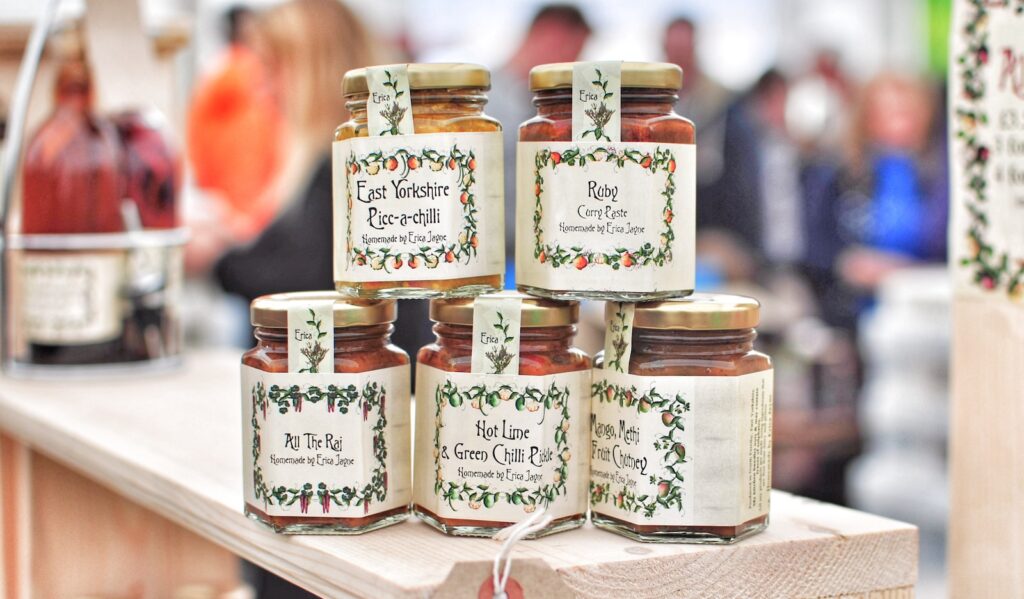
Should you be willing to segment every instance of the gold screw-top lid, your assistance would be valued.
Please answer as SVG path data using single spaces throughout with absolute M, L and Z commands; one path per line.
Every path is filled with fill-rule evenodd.
M 625 88 L 650 88 L 676 90 L 681 88 L 683 80 L 683 71 L 679 66 L 669 63 L 647 62 L 623 62 L 621 68 L 621 86 Z M 531 69 L 529 77 L 531 91 L 572 87 L 574 65 L 579 63 L 566 62 L 540 65 Z
M 522 299 L 521 316 L 521 327 L 542 327 L 571 325 L 577 323 L 579 318 L 579 302 L 554 300 L 536 297 L 513 291 L 504 291 L 491 295 L 499 297 Z M 474 297 L 460 298 L 434 299 L 430 301 L 429 312 L 430 319 L 436 322 L 473 326 Z
M 272 328 L 286 328 L 289 308 L 299 307 L 309 302 L 333 301 L 334 327 L 339 328 L 358 326 L 366 326 L 393 322 L 397 317 L 396 301 L 392 300 L 359 300 L 345 298 L 336 292 L 328 291 L 313 291 L 272 294 L 259 297 L 252 301 L 250 312 L 252 326 Z
M 736 295 L 698 293 L 684 298 L 654 302 L 636 304 L 634 320 L 634 327 L 645 329 L 716 330 L 730 330 L 756 327 L 759 322 L 760 303 L 752 298 Z M 616 306 L 613 302 L 606 305 L 606 318 L 610 318 Z
M 410 90 L 460 88 L 481 88 L 486 90 L 490 88 L 490 71 L 482 65 L 467 63 L 408 63 L 407 70 Z M 353 95 L 368 92 L 365 67 L 348 71 L 343 77 L 342 90 L 344 95 Z

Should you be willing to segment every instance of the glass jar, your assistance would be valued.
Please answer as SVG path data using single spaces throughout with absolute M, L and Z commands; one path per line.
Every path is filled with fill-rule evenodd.
M 407 518 L 410 499 L 409 356 L 391 343 L 392 323 L 397 315 L 395 301 L 344 300 L 334 292 L 305 292 L 263 296 L 252 301 L 251 321 L 255 328 L 256 345 L 242 356 L 243 447 L 245 514 L 281 533 L 356 534 L 396 523 Z M 319 345 L 323 361 L 321 368 L 295 368 L 296 349 L 304 359 L 312 341 Z M 328 331 L 332 331 L 332 353 L 328 348 Z
M 692 292 L 694 276 L 695 196 L 695 129 L 692 122 L 674 112 L 683 72 L 673 64 L 623 62 L 611 64 L 620 71 L 618 80 L 608 74 L 608 63 L 562 63 L 537 66 L 529 74 L 537 115 L 520 125 L 517 167 L 516 282 L 519 290 L 549 298 L 644 301 L 683 296 Z M 583 73 L 585 85 L 574 84 L 574 72 Z M 597 95 L 590 94 L 599 81 L 603 87 Z
M 592 468 L 590 490 L 593 524 L 641 541 L 664 542 L 729 543 L 765 529 L 768 521 L 771 482 L 772 364 L 769 357 L 753 349 L 760 307 L 756 300 L 739 296 L 696 294 L 690 298 L 636 305 L 631 318 L 629 305 L 608 303 L 608 339 L 605 351 L 596 357 L 593 383 Z
M 184 276 L 183 247 L 188 235 L 175 220 L 179 172 L 177 158 L 160 132 L 140 119 L 132 119 L 130 132 L 123 116 L 112 122 L 94 112 L 91 73 L 83 60 L 71 60 L 61 65 L 56 82 L 54 111 L 27 143 L 24 158 L 20 199 L 12 207 L 12 218 L 5 235 L 5 278 L 8 309 L 5 331 L 6 369 L 15 375 L 47 376 L 160 369 L 178 364 L 182 343 L 178 307 Z
M 504 268 L 504 198 L 501 124 L 483 112 L 491 77 L 486 68 L 468 63 L 395 65 L 357 69 L 346 73 L 342 86 L 351 118 L 335 130 L 334 169 L 340 174 L 335 187 L 335 278 L 337 291 L 349 296 L 368 298 L 418 298 L 472 295 L 502 289 Z M 393 131 L 371 130 L 370 121 L 390 118 Z M 414 129 L 402 132 L 398 124 L 408 110 Z M 387 86 L 381 92 L 371 71 L 383 71 Z
M 518 374 L 486 374 L 473 372 L 474 340 L 481 339 L 481 326 L 474 326 L 474 299 L 432 300 L 430 310 L 437 341 L 419 350 L 417 368 L 417 409 L 414 509 L 423 520 L 447 534 L 463 536 L 490 536 L 539 509 L 546 509 L 554 521 L 534 537 L 582 526 L 586 516 L 590 358 L 574 345 L 579 304 L 529 297 L 512 291 L 493 295 L 521 301 L 518 336 Z

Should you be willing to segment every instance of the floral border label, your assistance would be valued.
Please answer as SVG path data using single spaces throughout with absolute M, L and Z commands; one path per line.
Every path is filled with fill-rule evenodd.
M 333 301 L 311 301 L 288 308 L 287 321 L 287 337 L 289 373 L 309 373 L 332 372 L 334 361 L 334 338 Z
M 607 302 L 606 307 L 606 324 L 604 354 L 605 358 L 605 367 L 616 372 L 628 372 L 631 353 L 631 342 L 633 331 L 633 324 L 635 313 L 635 304 L 620 302 Z
M 417 371 L 417 396 L 431 400 L 417 411 L 415 503 L 442 517 L 503 522 L 515 521 L 542 506 L 555 518 L 586 512 L 587 454 L 589 406 L 586 397 L 590 376 L 589 370 L 546 376 L 512 376 L 451 373 L 420 364 Z
M 243 365 L 242 372 L 243 437 L 245 501 L 270 516 L 292 516 L 308 518 L 359 517 L 388 510 L 407 504 L 410 499 L 408 450 L 409 422 L 408 369 L 404 366 L 356 374 L 307 374 L 300 378 L 291 373 L 268 373 Z
M 411 93 L 408 78 L 408 68 L 405 63 L 365 68 L 368 94 L 367 103 L 367 122 L 370 136 L 405 135 L 415 133 L 411 102 Z
M 522 299 L 502 294 L 486 294 L 474 298 L 474 307 L 473 338 L 471 360 L 471 369 L 474 373 L 497 374 L 519 374 L 519 346 Z
M 767 513 L 770 498 L 771 466 L 772 370 L 735 377 L 645 377 L 595 369 L 592 389 L 590 504 L 594 512 L 642 525 L 736 525 Z
M 573 141 L 620 142 L 621 126 L 621 62 L 578 62 L 573 65 L 572 111 L 572 136 Z
M 1024 11 L 1020 2 L 988 2 L 981 0 L 960 0 L 955 3 L 951 69 L 950 100 L 952 193 L 950 262 L 954 265 L 958 292 L 1006 297 L 1024 306 L 1024 44 L 1021 34 L 1024 29 Z
M 30 342 L 61 345 L 102 342 L 117 338 L 122 333 L 123 321 L 120 296 L 125 276 L 125 254 L 121 252 L 54 252 L 27 251 L 12 255 L 12 268 L 18 275 L 23 298 L 18 302 L 20 333 Z
M 517 169 L 517 275 L 521 283 L 548 289 L 636 291 L 685 290 L 694 288 L 695 188 L 695 146 L 687 144 L 565 142 L 520 142 Z
M 504 219 L 501 133 L 428 134 L 391 137 L 356 138 L 334 143 L 335 273 L 337 281 L 378 281 L 431 280 L 499 274 L 504 270 Z

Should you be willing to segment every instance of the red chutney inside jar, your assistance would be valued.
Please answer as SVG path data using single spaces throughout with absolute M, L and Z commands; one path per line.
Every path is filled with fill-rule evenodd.
M 534 537 L 581 526 L 586 516 L 590 357 L 573 346 L 579 304 L 536 298 L 509 291 L 476 299 L 432 299 L 430 310 L 437 341 L 419 350 L 417 369 L 417 407 L 414 509 L 423 520 L 449 535 L 488 536 L 542 508 L 555 519 Z M 473 351 L 481 351 L 480 342 L 499 321 L 473 322 L 487 297 L 513 301 L 520 325 L 509 327 L 508 335 L 519 339 L 509 351 L 518 357 L 518 374 L 497 374 L 474 371 Z M 500 322 L 516 321 L 506 316 Z M 499 355 L 488 350 L 488 357 Z
M 594 369 L 590 499 L 593 524 L 641 541 L 662 542 L 729 543 L 765 529 L 768 521 L 771 479 L 772 365 L 769 357 L 752 349 L 760 307 L 754 299 L 727 295 L 697 294 L 686 299 L 635 305 L 608 303 L 606 350 L 597 356 Z
M 694 287 L 695 185 L 695 129 L 692 122 L 673 112 L 683 75 L 678 66 L 664 63 L 612 62 L 619 74 L 609 74 L 609 63 L 560 63 L 537 66 L 529 75 L 538 115 L 520 125 L 517 163 L 516 282 L 520 290 L 543 297 L 619 301 L 646 301 L 688 295 Z
M 373 530 L 406 519 L 410 500 L 409 357 L 389 340 L 397 313 L 394 300 L 364 301 L 343 299 L 332 291 L 265 295 L 252 302 L 251 317 L 257 344 L 242 356 L 243 452 L 246 515 L 282 533 L 353 534 Z

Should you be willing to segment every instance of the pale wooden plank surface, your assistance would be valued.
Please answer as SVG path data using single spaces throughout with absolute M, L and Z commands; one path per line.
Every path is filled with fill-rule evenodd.
M 196 596 L 213 598 L 223 596 L 241 586 L 239 561 L 229 551 L 118 495 L 52 460 L 32 452 L 30 492 L 32 499 L 31 535 L 21 540 L 28 544 L 31 567 L 30 597 L 62 598 L 89 597 L 131 597 L 135 599 L 160 599 L 177 596 L 188 588 Z
M 311 590 L 326 596 L 426 596 L 444 582 L 455 563 L 491 560 L 499 546 L 489 539 L 449 539 L 416 521 L 357 537 L 277 536 L 241 514 L 241 434 L 237 352 L 214 352 L 191 355 L 185 371 L 142 380 L 92 381 L 68 383 L 0 380 L 0 428 L 138 503 Z M 591 527 L 522 544 L 514 555 L 541 558 L 579 595 L 592 597 L 626 594 L 635 597 L 785 597 L 863 596 L 878 591 L 902 593 L 917 581 L 917 533 L 910 525 L 776 492 L 769 531 L 734 546 L 643 545 Z
M 1018 597 L 1024 588 L 1024 407 L 1024 389 L 1020 383 L 1024 369 L 1024 310 L 1000 299 L 962 298 L 954 299 L 953 312 L 951 440 L 950 464 L 951 480 L 950 541 L 950 592 L 952 597 Z

